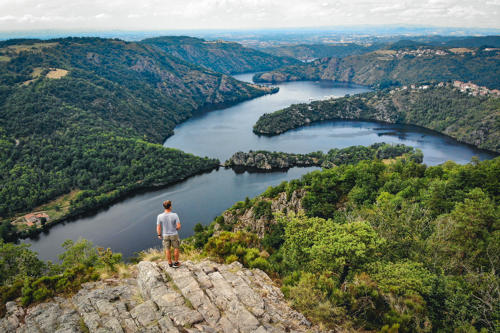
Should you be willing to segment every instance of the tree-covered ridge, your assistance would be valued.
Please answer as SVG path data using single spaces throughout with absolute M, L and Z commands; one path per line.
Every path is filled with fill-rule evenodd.
M 149 45 L 154 45 L 169 54 L 194 64 L 200 65 L 218 72 L 226 74 L 232 74 L 270 70 L 284 66 L 299 63 L 298 61 L 292 58 L 276 56 L 246 47 L 236 42 L 218 41 L 208 41 L 198 38 L 183 36 L 166 36 L 146 39 L 140 42 Z
M 352 164 L 357 163 L 362 160 L 381 159 L 392 159 L 406 155 L 410 156 L 416 161 L 422 162 L 422 153 L 411 147 L 400 144 L 392 145 L 384 143 L 376 143 L 370 146 L 353 146 L 341 149 L 335 148 L 330 150 L 326 153 L 319 151 L 306 154 L 302 154 L 279 152 L 262 151 L 238 152 L 234 154 L 224 163 L 224 167 L 230 167 L 237 171 L 242 170 L 263 170 L 267 171 L 288 169 L 292 167 L 300 167 L 319 166 L 325 168 L 331 168 L 341 164 Z
M 250 267 L 259 267 L 274 275 L 282 281 L 282 290 L 295 307 L 315 323 L 321 323 L 325 329 L 415 332 L 494 332 L 500 321 L 500 300 L 499 289 L 500 217 L 499 200 L 500 158 L 460 166 L 452 162 L 430 168 L 405 158 L 389 165 L 378 161 L 366 161 L 310 173 L 299 179 L 270 188 L 258 197 L 239 202 L 207 227 L 197 226 L 194 243 L 208 253 L 228 262 L 237 260 Z M 253 230 L 250 224 L 263 222 L 262 233 Z M 293 214 L 297 207 L 302 207 L 303 213 Z M 240 223 L 248 223 L 243 229 Z
M 257 74 L 253 77 L 255 82 L 276 82 L 306 80 L 329 80 L 354 83 L 372 86 L 383 87 L 394 85 L 402 85 L 453 80 L 468 81 L 493 89 L 500 89 L 500 50 L 486 48 L 466 49 L 429 46 L 425 47 L 400 49 L 384 49 L 360 55 L 354 55 L 342 58 L 322 58 L 311 63 L 287 66 L 273 71 Z
M 460 91 L 449 84 L 442 85 L 427 85 L 413 88 L 375 91 L 359 95 L 321 101 L 315 101 L 308 104 L 297 104 L 275 112 L 261 116 L 253 128 L 256 134 L 274 135 L 318 121 L 340 119 L 350 119 L 373 120 L 391 123 L 400 123 L 417 125 L 443 133 L 462 142 L 468 143 L 484 149 L 500 152 L 500 98 L 494 95 L 482 96 L 474 96 Z
M 40 109 L 50 107 L 50 99 L 53 94 L 62 102 L 79 107 L 84 106 L 100 117 L 120 127 L 130 127 L 154 140 L 159 142 L 172 133 L 173 126 L 190 117 L 196 110 L 234 103 L 270 92 L 270 89 L 241 82 L 230 77 L 185 62 L 149 45 L 114 40 L 94 38 L 67 38 L 45 41 L 8 41 L 0 43 L 0 53 L 9 57 L 9 61 L 0 63 L 0 102 L 5 103 L 37 93 L 45 97 L 39 105 Z M 45 80 L 48 72 L 55 68 L 70 72 L 60 80 Z M 10 107 L 21 108 L 21 105 L 13 104 L 3 112 L 12 112 Z M 47 89 L 49 93 L 44 95 L 41 89 Z
M 287 57 L 292 57 L 304 61 L 310 61 L 319 58 L 332 57 L 341 58 L 353 55 L 362 54 L 370 52 L 385 47 L 381 44 L 366 45 L 351 43 L 342 43 L 328 44 L 308 44 L 288 45 L 272 46 L 261 48 L 262 51 L 276 56 Z
M 161 146 L 162 141 L 173 132 L 174 126 L 201 110 L 234 103 L 271 92 L 271 89 L 243 83 L 232 78 L 185 62 L 148 45 L 96 38 L 69 38 L 47 41 L 9 41 L 0 43 L 0 51 L 9 61 L 0 61 L 0 216 L 5 220 L 1 229 L 2 237 L 11 238 L 14 232 L 7 219 L 16 213 L 30 210 L 72 190 L 82 191 L 71 202 L 70 214 L 101 206 L 135 189 L 176 181 L 217 166 L 218 161 L 200 158 Z
M 427 36 L 414 37 L 411 39 L 404 39 L 393 42 L 379 42 L 372 44 L 342 43 L 299 44 L 295 45 L 263 46 L 259 49 L 264 52 L 278 56 L 295 58 L 304 61 L 309 61 L 321 58 L 331 57 L 342 58 L 353 55 L 359 55 L 379 50 L 394 50 L 428 48 L 442 49 L 461 48 L 495 48 L 500 47 L 500 36 L 481 36 L 461 38 L 455 37 L 444 37 L 435 36 L 434 38 Z

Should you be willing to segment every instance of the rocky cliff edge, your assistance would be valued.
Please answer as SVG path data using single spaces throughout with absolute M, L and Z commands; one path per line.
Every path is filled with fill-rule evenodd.
M 0 320 L 0 331 L 7 332 L 167 332 L 300 332 L 312 330 L 311 325 L 303 315 L 291 309 L 286 302 L 280 290 L 262 270 L 244 268 L 237 262 L 225 266 L 206 260 L 197 263 L 186 261 L 179 269 L 170 268 L 166 262 L 153 262 L 143 261 L 133 267 L 135 277 L 126 279 L 111 279 L 85 284 L 79 292 L 70 298 L 57 297 L 50 301 L 25 309 L 14 302 L 7 303 L 7 315 Z

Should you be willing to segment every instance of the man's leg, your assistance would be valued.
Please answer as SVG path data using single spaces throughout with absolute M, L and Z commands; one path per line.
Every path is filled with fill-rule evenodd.
M 167 235 L 165 238 L 164 236 L 163 244 L 165 251 L 166 260 L 167 260 L 169 264 L 172 264 L 171 253 L 170 249 L 172 244 L 171 245 L 171 240 L 170 240 Z
M 180 240 L 178 235 L 175 235 L 172 240 L 172 245 L 174 248 L 174 257 L 175 261 L 174 263 L 174 267 L 179 267 L 179 254 Z
M 174 256 L 175 262 L 178 262 L 179 260 L 179 248 L 174 248 Z
M 171 263 L 172 265 L 171 253 L 170 248 L 166 248 L 168 249 L 165 249 L 166 259 L 170 265 Z M 174 253 L 175 255 L 175 251 L 174 249 Z

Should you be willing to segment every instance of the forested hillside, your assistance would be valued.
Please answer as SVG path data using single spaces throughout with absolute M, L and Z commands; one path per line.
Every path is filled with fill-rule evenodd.
M 373 120 L 394 123 L 412 124 L 428 128 L 448 135 L 462 142 L 468 143 L 484 149 L 500 152 L 500 96 L 493 94 L 482 96 L 472 96 L 468 91 L 463 92 L 449 84 L 418 86 L 414 88 L 384 90 L 341 98 L 294 105 L 270 114 L 263 114 L 254 126 L 254 132 L 260 134 L 273 135 L 318 121 L 340 119 L 350 119 Z
M 261 268 L 281 282 L 283 291 L 294 307 L 324 329 L 342 331 L 423 332 L 496 332 L 500 321 L 499 268 L 500 238 L 500 182 L 500 158 L 482 162 L 475 161 L 466 165 L 458 165 L 450 161 L 442 165 L 429 167 L 404 158 L 388 164 L 377 159 L 310 173 L 301 178 L 270 188 L 258 197 L 239 202 L 220 216 L 208 227 L 197 225 L 193 243 L 207 254 L 227 263 L 238 260 L 246 266 Z
M 456 38 L 449 41 L 443 44 L 449 47 L 490 47 L 496 48 L 500 47 L 500 36 L 490 35 L 488 36 L 480 36 L 460 38 Z
M 0 230 L 3 238 L 10 238 L 13 232 L 9 217 L 16 213 L 30 210 L 57 197 L 74 191 L 66 213 L 71 214 L 100 206 L 134 189 L 173 182 L 202 171 L 211 169 L 219 163 L 210 159 L 203 159 L 160 146 L 164 139 L 173 133 L 174 126 L 193 115 L 197 111 L 234 103 L 271 92 L 271 89 L 239 82 L 228 76 L 187 63 L 149 45 L 94 38 L 69 38 L 49 41 L 12 40 L 0 43 L 0 217 L 5 219 Z M 24 231 L 26 226 L 21 223 L 17 227 Z M 34 225 L 27 233 L 38 230 Z M 63 209 L 56 205 L 55 212 Z
M 366 45 L 351 43 L 340 44 L 342 43 L 338 43 L 334 44 L 303 44 L 293 45 L 273 46 L 262 48 L 262 51 L 276 56 L 287 57 L 291 57 L 305 61 L 313 60 L 318 58 L 331 57 L 341 58 L 349 56 L 367 53 L 384 47 L 384 44 Z
M 167 53 L 191 63 L 200 65 L 218 72 L 226 74 L 233 74 L 269 70 L 288 65 L 299 63 L 299 61 L 289 57 L 274 56 L 260 51 L 245 47 L 240 44 L 235 42 L 219 41 L 207 41 L 198 38 L 183 36 L 166 36 L 154 38 L 146 39 L 140 43 L 150 45 L 154 45 Z
M 395 47 L 391 49 L 384 49 L 360 55 L 354 55 L 342 58 L 322 58 L 311 63 L 287 66 L 273 71 L 258 74 L 254 76 L 254 82 L 276 82 L 306 80 L 329 80 L 354 83 L 379 87 L 420 83 L 437 82 L 453 80 L 468 81 L 493 89 L 500 89 L 500 49 L 480 48 L 475 49 L 459 48 L 418 47 L 404 48 Z

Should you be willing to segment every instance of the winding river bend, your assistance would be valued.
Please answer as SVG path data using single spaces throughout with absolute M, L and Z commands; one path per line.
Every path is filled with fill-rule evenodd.
M 172 147 L 201 156 L 217 157 L 223 162 L 236 151 L 265 150 L 301 153 L 358 145 L 369 145 L 376 142 L 401 143 L 419 148 L 424 152 L 424 164 L 433 165 L 449 160 L 467 164 L 474 155 L 484 159 L 494 158 L 492 154 L 458 142 L 448 137 L 418 127 L 359 121 L 336 121 L 322 123 L 290 131 L 275 137 L 259 137 L 252 133 L 252 126 L 263 113 L 275 111 L 291 104 L 364 92 L 369 89 L 362 86 L 324 82 L 291 82 L 279 85 L 280 91 L 276 94 L 264 96 L 221 110 L 201 114 L 176 127 L 174 135 L 165 142 L 165 146 Z M 159 247 L 160 243 L 155 236 L 156 215 L 162 211 L 161 202 L 166 199 L 172 199 L 174 211 L 178 212 L 182 223 L 181 238 L 191 236 L 195 223 L 207 224 L 237 201 L 258 195 L 271 185 L 276 185 L 283 181 L 296 178 L 317 168 L 294 168 L 286 172 L 237 174 L 231 170 L 221 169 L 193 177 L 180 183 L 158 190 L 135 195 L 93 215 L 57 225 L 35 239 L 24 240 L 45 260 L 55 260 L 62 251 L 60 244 L 67 239 L 85 238 L 100 246 L 109 247 L 114 251 L 123 253 L 124 257 L 129 257 L 138 251 L 152 247 Z M 251 81 L 252 73 L 235 76 L 242 81 Z

